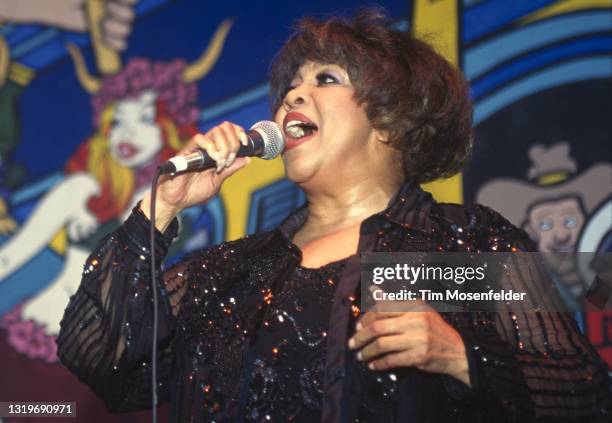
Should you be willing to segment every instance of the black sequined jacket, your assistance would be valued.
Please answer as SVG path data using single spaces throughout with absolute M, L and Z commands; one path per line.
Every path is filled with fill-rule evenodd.
M 408 368 L 394 372 L 394 377 L 363 378 L 363 366 L 345 346 L 354 329 L 355 317 L 352 311 L 360 280 L 359 254 L 350 258 L 338 280 L 329 321 L 321 419 L 326 422 L 437 422 L 532 421 L 536 416 L 543 421 L 610 421 L 610 396 L 606 368 L 567 313 L 459 313 L 442 315 L 460 334 L 466 346 L 472 384 L 471 388 L 452 378 Z M 305 207 L 291 215 L 277 230 L 251 236 L 190 255 L 164 272 L 157 283 L 159 294 L 158 392 L 161 400 L 171 401 L 171 421 L 243 421 L 239 403 L 243 365 L 259 328 L 262 312 L 284 279 L 300 261 L 300 253 L 289 240 L 308 215 Z M 124 411 L 148 408 L 151 402 L 151 377 L 152 299 L 149 267 L 148 220 L 136 209 L 125 223 L 101 242 L 86 263 L 82 283 L 66 309 L 57 341 L 60 361 L 102 397 L 110 410 Z M 406 184 L 383 211 L 362 222 L 358 251 L 491 251 L 530 250 L 534 247 L 524 233 L 487 207 L 437 204 L 429 194 Z M 176 220 L 164 234 L 158 233 L 155 255 L 161 262 L 177 230 Z

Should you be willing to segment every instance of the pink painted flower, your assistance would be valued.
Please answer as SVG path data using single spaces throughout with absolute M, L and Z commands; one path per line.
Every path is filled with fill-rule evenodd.
M 41 359 L 48 363 L 53 363 L 58 361 L 57 354 L 56 336 L 51 336 L 46 334 L 44 325 L 40 325 L 31 320 L 25 321 L 21 318 L 22 304 L 20 304 L 0 318 L 0 326 L 7 330 L 7 341 L 15 350 L 31 359 Z
M 19 304 L 11 310 L 0 317 L 0 328 L 7 328 L 8 326 L 21 320 L 21 316 L 22 304 Z
M 92 105 L 94 110 L 93 119 L 94 126 L 98 128 L 100 114 L 108 104 L 124 99 L 137 98 L 144 90 L 152 90 L 157 93 L 159 99 L 165 103 L 168 111 L 179 125 L 196 124 L 199 113 L 199 109 L 197 105 L 197 85 L 193 83 L 186 83 L 183 79 L 183 72 L 187 66 L 185 61 L 177 59 L 167 63 L 161 62 L 155 62 L 142 58 L 132 58 L 123 69 L 114 75 L 103 78 L 100 91 L 92 97 Z
M 17 352 L 30 356 L 29 352 L 30 342 L 31 337 L 32 339 L 34 328 L 34 322 L 30 321 L 20 321 L 10 325 L 8 328 L 8 340 L 9 344 L 13 346 Z

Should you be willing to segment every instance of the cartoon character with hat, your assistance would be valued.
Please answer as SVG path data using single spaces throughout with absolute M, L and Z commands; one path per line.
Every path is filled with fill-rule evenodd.
M 548 147 L 538 144 L 530 147 L 529 154 L 532 164 L 527 173 L 528 181 L 506 178 L 495 179 L 482 186 L 477 195 L 477 201 L 501 211 L 511 222 L 523 228 L 536 243 L 539 251 L 547 254 L 547 258 L 563 284 L 562 295 L 565 301 L 570 303 L 585 292 L 587 286 L 576 270 L 575 260 L 568 260 L 568 253 L 576 252 L 581 232 L 589 217 L 610 195 L 610 183 L 612 179 L 612 165 L 608 163 L 597 163 L 578 175 L 576 162 L 570 155 L 570 147 L 568 142 L 561 142 Z

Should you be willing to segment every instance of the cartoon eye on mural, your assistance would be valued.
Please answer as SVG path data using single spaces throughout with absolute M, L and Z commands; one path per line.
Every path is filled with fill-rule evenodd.
M 205 52 L 192 65 L 178 59 L 165 63 L 134 57 L 117 73 L 99 78 L 88 73 L 79 50 L 74 46 L 68 47 L 75 64 L 78 77 L 84 89 L 92 94 L 94 133 L 82 144 L 68 161 L 65 170 L 65 178 L 43 197 L 32 214 L 15 235 L 0 248 L 0 280 L 5 279 L 51 242 L 59 243 L 65 250 L 62 270 L 44 290 L 4 317 L 5 326 L 30 321 L 47 335 L 56 335 L 64 308 L 58 305 L 67 303 L 70 295 L 76 290 L 84 262 L 89 254 L 91 246 L 118 224 L 148 189 L 158 164 L 173 156 L 189 138 L 197 132 L 196 123 L 199 113 L 196 81 L 208 73 L 218 58 L 232 21 L 226 20 L 218 28 Z M 47 360 L 55 359 L 54 351 L 47 351 Z M 13 345 L 24 347 L 24 342 Z

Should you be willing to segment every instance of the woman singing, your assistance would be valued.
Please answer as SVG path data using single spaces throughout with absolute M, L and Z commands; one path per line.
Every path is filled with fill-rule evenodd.
M 271 109 L 287 140 L 283 158 L 287 176 L 304 190 L 308 201 L 275 230 L 230 242 L 188 256 L 162 273 L 156 286 L 161 296 L 157 368 L 159 399 L 171 402 L 170 421 L 425 422 L 469 422 L 550 420 L 608 421 L 610 408 L 606 368 L 566 313 L 438 313 L 423 302 L 418 311 L 395 313 L 359 309 L 360 253 L 415 251 L 527 251 L 533 248 L 526 235 L 488 207 L 438 204 L 418 184 L 459 172 L 472 149 L 471 109 L 467 85 L 461 74 L 426 44 L 390 27 L 380 12 L 367 11 L 351 21 L 305 19 L 279 53 L 271 68 Z M 103 399 L 110 410 L 123 411 L 147 408 L 151 402 L 152 295 L 148 255 L 149 197 L 145 197 L 122 226 L 103 240 L 86 262 L 82 283 L 66 310 L 58 340 L 58 353 L 63 363 Z M 154 253 L 160 263 L 179 228 L 175 216 L 183 209 L 206 202 L 218 192 L 224 180 L 249 163 L 235 154 L 246 137 L 242 127 L 227 122 L 193 138 L 184 153 L 200 146 L 216 160 L 217 169 L 162 178 L 157 194 L 157 243 Z

